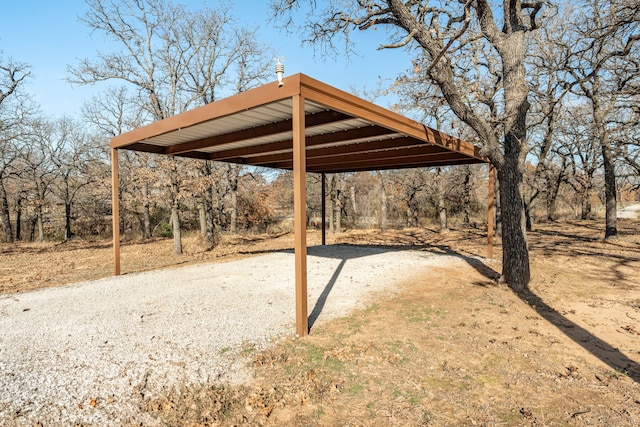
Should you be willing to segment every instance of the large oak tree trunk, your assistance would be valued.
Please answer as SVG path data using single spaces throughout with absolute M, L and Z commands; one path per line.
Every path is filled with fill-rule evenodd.
M 516 159 L 506 158 L 505 164 L 498 170 L 498 176 L 501 191 L 500 196 L 502 219 L 503 263 L 503 278 L 514 290 L 522 290 L 528 285 L 530 278 L 530 270 L 527 240 L 524 224 L 524 211 L 521 187 L 522 183 L 522 175 L 518 168 L 518 163 Z

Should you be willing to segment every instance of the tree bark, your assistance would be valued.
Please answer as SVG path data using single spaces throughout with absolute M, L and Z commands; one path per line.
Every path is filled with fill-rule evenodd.
M 614 161 L 611 151 L 608 144 L 602 144 L 602 151 L 604 171 L 605 191 L 605 205 L 606 209 L 605 218 L 605 239 L 608 240 L 617 239 L 617 202 L 616 181 Z
M 10 220 L 10 214 L 9 207 L 6 190 L 5 189 L 4 184 L 0 179 L 0 224 L 2 225 L 3 233 L 3 239 L 5 243 L 12 243 L 14 242 L 12 226 Z
M 351 184 L 350 189 L 350 199 L 354 216 L 354 221 L 357 221 L 358 213 L 358 211 L 356 201 L 356 195 L 355 186 Z
M 330 199 L 329 208 L 329 230 L 331 234 L 335 234 L 335 208 L 336 188 L 336 179 L 335 174 L 332 174 L 330 180 L 329 193 Z
M 177 168 L 176 160 L 172 158 L 171 166 L 172 170 L 171 177 L 171 195 L 172 199 L 171 210 L 171 224 L 173 237 L 174 255 L 180 255 L 184 252 L 182 250 L 181 233 L 181 228 L 179 210 L 179 196 L 180 186 Z
M 44 225 L 43 212 L 43 208 L 41 203 L 40 202 L 36 208 L 36 223 L 38 231 L 38 236 L 37 240 L 40 242 L 44 241 Z
M 206 199 L 204 198 L 200 201 L 198 209 L 199 214 L 200 232 L 201 237 L 206 240 L 207 234 L 206 208 Z
M 532 231 L 532 223 L 531 212 L 531 208 L 529 203 L 523 202 L 524 207 L 525 223 L 525 229 L 527 232 Z
M 71 222 L 71 204 L 69 201 L 65 201 L 65 229 L 64 240 L 66 241 L 71 239 L 72 237 Z
M 555 221 L 555 212 L 557 201 L 557 197 L 559 192 L 559 188 L 563 180 L 564 170 L 560 170 L 556 178 L 552 180 L 551 185 L 548 186 L 546 205 L 547 207 L 547 221 Z M 547 174 L 548 177 L 548 171 Z
M 142 185 L 143 209 L 143 239 L 150 239 L 152 236 L 151 230 L 150 209 L 150 205 L 148 191 L 148 187 L 146 183 Z
M 581 212 L 581 219 L 584 220 L 591 219 L 592 208 L 591 199 L 591 187 L 586 187 L 582 195 Z
M 381 207 L 380 208 L 380 231 L 384 233 L 387 229 L 387 218 L 388 202 L 388 198 L 385 184 L 384 183 L 384 179 L 380 171 L 376 171 L 378 178 L 379 178 Z
M 23 198 L 20 194 L 16 201 L 16 238 L 15 236 L 16 241 L 18 241 L 22 240 L 22 235 L 21 237 L 22 230 L 21 226 L 22 220 L 22 204 Z
M 230 215 L 229 231 L 233 234 L 237 234 L 237 204 L 238 182 L 239 172 L 240 168 L 238 166 L 229 164 L 227 172 L 230 196 L 231 201 L 229 209 Z
M 463 211 L 463 224 L 466 226 L 470 225 L 470 220 L 471 188 L 471 168 L 468 166 L 464 166 L 463 194 L 463 200 L 464 204 Z
M 439 220 L 440 232 L 448 231 L 447 211 L 446 210 L 444 185 L 443 180 L 441 173 L 441 168 L 437 168 L 436 173 L 438 200 L 438 214 Z
M 524 213 L 522 193 L 522 175 L 518 167 L 518 160 L 507 156 L 505 163 L 498 171 L 498 177 L 500 184 L 500 199 L 502 218 L 503 264 L 503 278 L 512 288 L 519 291 L 524 289 L 530 281 L 530 268 L 526 232 L 524 226 Z M 509 206 L 508 210 L 503 208 Z
M 180 224 L 179 211 L 177 203 L 173 203 L 171 211 L 171 224 L 173 235 L 173 239 L 174 255 L 182 255 L 183 251 L 182 249 L 181 236 L 181 228 Z

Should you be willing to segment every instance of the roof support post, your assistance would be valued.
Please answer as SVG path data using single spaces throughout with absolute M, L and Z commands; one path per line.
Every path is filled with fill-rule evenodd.
M 325 246 L 326 244 L 326 176 L 324 172 L 321 175 L 321 227 L 322 245 Z
M 495 182 L 495 169 L 493 164 L 489 163 L 488 195 L 487 224 L 487 241 L 488 239 L 487 256 L 489 258 L 493 258 L 493 243 L 494 237 L 495 215 L 495 192 L 494 188 Z
M 306 184 L 305 180 L 306 172 L 305 122 L 304 96 L 299 95 L 292 96 L 293 165 L 294 203 L 295 261 L 296 311 L 296 333 L 300 336 L 307 336 L 309 331 L 308 325 L 307 268 L 306 214 Z
M 120 275 L 120 223 L 119 200 L 119 165 L 118 150 L 112 147 L 111 152 L 111 163 L 112 169 L 111 173 L 112 177 L 112 225 L 113 247 L 114 271 L 114 275 Z

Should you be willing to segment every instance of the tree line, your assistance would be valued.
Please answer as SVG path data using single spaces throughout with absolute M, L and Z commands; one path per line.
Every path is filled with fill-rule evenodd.
M 639 5 L 633 0 L 562 2 L 505 2 L 500 7 L 483 0 L 437 3 L 424 1 L 374 0 L 322 4 L 308 1 L 273 1 L 272 12 L 323 54 L 342 54 L 358 47 L 351 40 L 352 32 L 382 28 L 381 49 L 407 49 L 408 70 L 369 98 L 387 94 L 398 100 L 392 108 L 421 122 L 479 145 L 497 169 L 499 204 L 498 222 L 503 236 L 503 275 L 513 287 L 526 286 L 530 277 L 526 233 L 537 220 L 554 220 L 560 217 L 593 218 L 595 203 L 605 206 L 605 238 L 617 236 L 616 211 L 619 197 L 636 198 L 640 172 L 638 133 L 640 121 Z M 272 79 L 273 53 L 260 40 L 258 30 L 239 26 L 226 7 L 193 9 L 164 0 L 124 1 L 85 0 L 90 9 L 82 19 L 90 31 L 101 33 L 121 49 L 82 60 L 69 68 L 69 81 L 75 84 L 101 84 L 104 90 L 84 105 L 81 119 L 42 117 L 28 92 L 29 65 L 0 56 L 0 221 L 4 241 L 68 239 L 76 235 L 110 234 L 110 168 L 107 148 L 109 137 L 248 89 Z M 288 217 L 292 200 L 289 174 L 227 164 L 127 152 L 121 153 L 122 232 L 135 237 L 173 236 L 175 253 L 182 253 L 181 230 L 199 230 L 205 243 L 213 248 L 221 232 L 272 229 Z M 329 228 L 419 226 L 429 220 L 446 230 L 448 214 L 466 223 L 482 222 L 486 196 L 486 166 L 327 175 Z M 312 225 L 319 216 L 319 176 L 310 175 L 307 220 Z M 301 7 L 307 12 L 301 21 L 296 13 Z

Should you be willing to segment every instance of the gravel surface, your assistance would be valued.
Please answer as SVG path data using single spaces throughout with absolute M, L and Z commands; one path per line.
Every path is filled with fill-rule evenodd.
M 618 210 L 617 213 L 617 218 L 637 219 L 640 218 L 640 204 L 634 204 Z
M 75 425 L 115 426 L 133 422 L 139 425 L 156 425 L 157 421 L 139 411 L 140 399 L 150 399 L 179 384 L 201 384 L 214 381 L 243 382 L 251 376 L 245 365 L 248 353 L 265 348 L 279 338 L 295 332 L 294 255 L 290 252 L 278 252 L 225 263 L 214 263 L 133 274 L 0 297 L 0 426 Z M 338 245 L 309 248 L 308 273 L 310 322 L 316 325 L 366 303 L 379 291 L 390 291 L 420 267 L 451 262 L 455 258 L 414 251 L 388 251 L 383 249 Z

